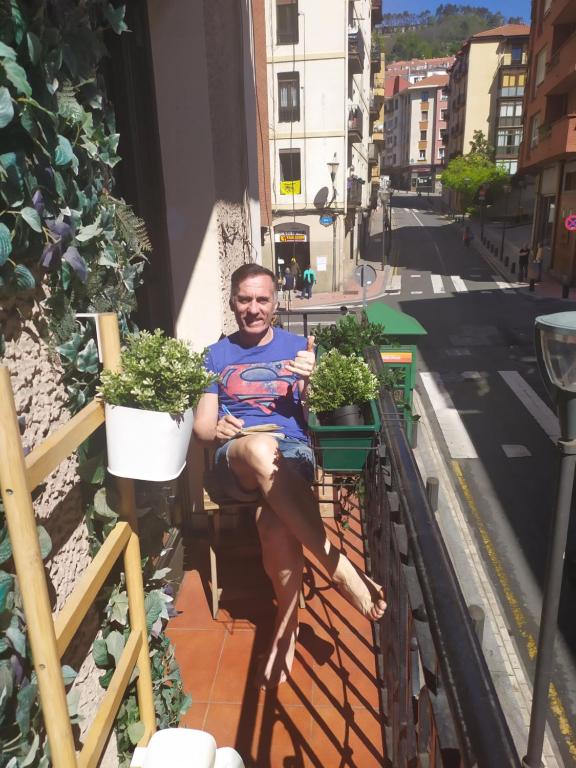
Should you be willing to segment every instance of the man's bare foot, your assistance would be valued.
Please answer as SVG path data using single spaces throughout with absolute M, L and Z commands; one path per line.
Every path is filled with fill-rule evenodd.
M 375 582 L 363 573 L 356 570 L 348 558 L 340 554 L 337 566 L 332 578 L 335 585 L 343 596 L 364 616 L 372 620 L 379 620 L 383 615 L 387 607 L 382 588 Z

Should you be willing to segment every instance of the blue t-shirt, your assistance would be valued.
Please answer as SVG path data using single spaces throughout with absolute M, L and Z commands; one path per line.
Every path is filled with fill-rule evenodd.
M 208 347 L 205 367 L 219 375 L 219 380 L 207 388 L 206 392 L 219 394 L 219 417 L 225 415 L 221 405 L 226 406 L 235 417 L 243 419 L 245 427 L 268 423 L 276 424 L 287 437 L 307 441 L 306 426 L 297 384 L 299 377 L 286 369 L 287 363 L 295 358 L 297 352 L 306 349 L 307 339 L 274 327 L 272 340 L 265 345 L 245 347 L 239 343 L 239 334 L 235 333 Z

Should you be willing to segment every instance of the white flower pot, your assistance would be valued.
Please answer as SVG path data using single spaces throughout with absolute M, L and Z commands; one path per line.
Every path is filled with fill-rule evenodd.
M 108 463 L 108 472 L 117 476 L 149 481 L 167 481 L 178 477 L 184 468 L 193 425 L 193 409 L 189 409 L 180 416 L 175 416 L 169 413 L 144 410 L 106 404 L 105 410 Z

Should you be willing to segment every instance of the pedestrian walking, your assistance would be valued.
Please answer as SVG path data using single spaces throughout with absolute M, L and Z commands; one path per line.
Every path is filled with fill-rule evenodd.
M 303 284 L 302 297 L 309 299 L 312 297 L 312 292 L 313 286 L 316 282 L 316 276 L 314 271 L 310 266 L 303 272 Z
M 530 247 L 528 243 L 525 243 L 521 248 L 519 252 L 519 257 L 518 278 L 520 282 L 526 282 L 527 278 L 528 271 L 528 267 L 530 252 Z
M 473 235 L 469 225 L 467 223 L 464 227 L 462 235 L 462 239 L 465 246 L 468 248 L 473 238 Z
M 290 267 L 286 267 L 282 285 L 283 291 L 286 298 L 286 303 L 288 307 L 291 303 L 292 297 L 292 291 L 294 290 L 295 280 L 294 276 L 291 271 Z

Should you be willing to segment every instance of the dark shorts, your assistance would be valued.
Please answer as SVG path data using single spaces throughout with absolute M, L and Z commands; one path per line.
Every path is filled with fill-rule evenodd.
M 228 462 L 228 450 L 233 440 L 229 440 L 218 448 L 215 453 L 213 467 L 205 473 L 204 482 L 205 486 L 212 500 L 216 502 L 226 499 L 231 499 L 235 501 L 248 502 L 257 501 L 259 497 L 259 490 L 246 490 L 241 487 Z M 300 440 L 288 438 L 281 439 L 276 438 L 279 449 L 284 459 L 288 461 L 290 466 L 310 483 L 314 480 L 315 470 L 314 454 L 310 445 Z

